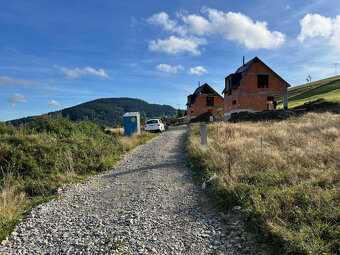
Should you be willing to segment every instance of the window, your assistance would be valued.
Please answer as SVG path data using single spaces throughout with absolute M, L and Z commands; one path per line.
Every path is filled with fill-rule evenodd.
M 214 106 L 214 97 L 208 96 L 206 98 L 206 106 Z
M 231 90 L 231 79 L 229 78 L 225 80 L 225 84 L 226 82 L 225 86 L 227 91 L 230 90 Z
M 259 75 L 257 76 L 258 78 L 258 88 L 268 88 L 268 75 Z
M 149 120 L 145 123 L 148 124 L 153 124 L 158 123 L 158 120 Z
M 237 101 L 236 100 L 232 100 L 232 105 L 236 105 Z

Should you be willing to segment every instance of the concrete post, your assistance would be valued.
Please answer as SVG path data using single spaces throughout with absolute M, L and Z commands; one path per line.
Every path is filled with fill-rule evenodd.
M 287 110 L 288 108 L 288 92 L 285 92 L 284 95 L 284 103 L 283 101 L 284 109 Z
M 200 126 L 201 143 L 201 144 L 203 147 L 207 147 L 208 143 L 207 145 L 207 128 L 205 123 L 201 123 Z

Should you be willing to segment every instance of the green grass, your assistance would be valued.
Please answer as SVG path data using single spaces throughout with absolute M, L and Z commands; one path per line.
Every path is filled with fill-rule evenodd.
M 317 81 L 289 88 L 288 93 L 289 97 L 288 106 L 291 108 L 301 105 L 310 101 L 313 101 L 320 98 L 323 98 L 328 101 L 336 102 L 340 102 L 340 76 L 337 76 Z M 282 107 L 282 98 L 278 97 L 277 99 L 279 103 L 279 108 Z
M 126 137 L 114 132 L 105 132 L 105 128 L 89 122 L 75 123 L 58 116 L 41 118 L 32 124 L 15 127 L 0 123 L 0 240 L 5 239 L 26 210 L 35 206 L 39 203 L 47 201 L 54 197 L 55 190 L 63 183 L 76 182 L 83 182 L 88 176 L 102 172 L 114 166 L 119 159 L 121 155 L 156 136 L 157 134 L 144 133 L 130 137 Z

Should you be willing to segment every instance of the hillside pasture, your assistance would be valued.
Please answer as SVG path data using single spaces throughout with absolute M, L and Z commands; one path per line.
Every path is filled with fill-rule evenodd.
M 288 89 L 289 102 L 288 106 L 291 108 L 302 105 L 302 104 L 322 98 L 328 101 L 335 102 L 340 102 L 340 76 L 337 76 L 301 85 L 292 87 Z M 278 97 L 277 99 L 279 103 L 278 108 L 282 108 L 282 97 Z

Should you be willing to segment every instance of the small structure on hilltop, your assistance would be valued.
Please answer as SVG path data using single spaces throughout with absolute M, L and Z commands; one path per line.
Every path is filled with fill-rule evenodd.
M 219 112 L 223 113 L 223 101 L 224 101 L 223 97 L 219 94 L 210 86 L 206 83 L 197 88 L 194 93 L 189 95 L 187 98 L 187 120 L 189 121 L 194 118 L 204 113 L 210 112 L 213 113 L 218 114 Z
M 245 64 L 244 57 L 243 60 L 243 64 L 236 72 L 229 75 L 225 78 L 225 88 L 221 93 L 224 94 L 224 116 L 225 120 L 230 119 L 232 113 L 235 113 L 244 111 L 253 112 L 267 110 L 272 110 L 276 109 L 276 96 L 283 95 L 284 99 L 284 109 L 288 109 L 288 92 L 287 90 L 290 85 L 276 73 L 257 57 L 254 58 Z

